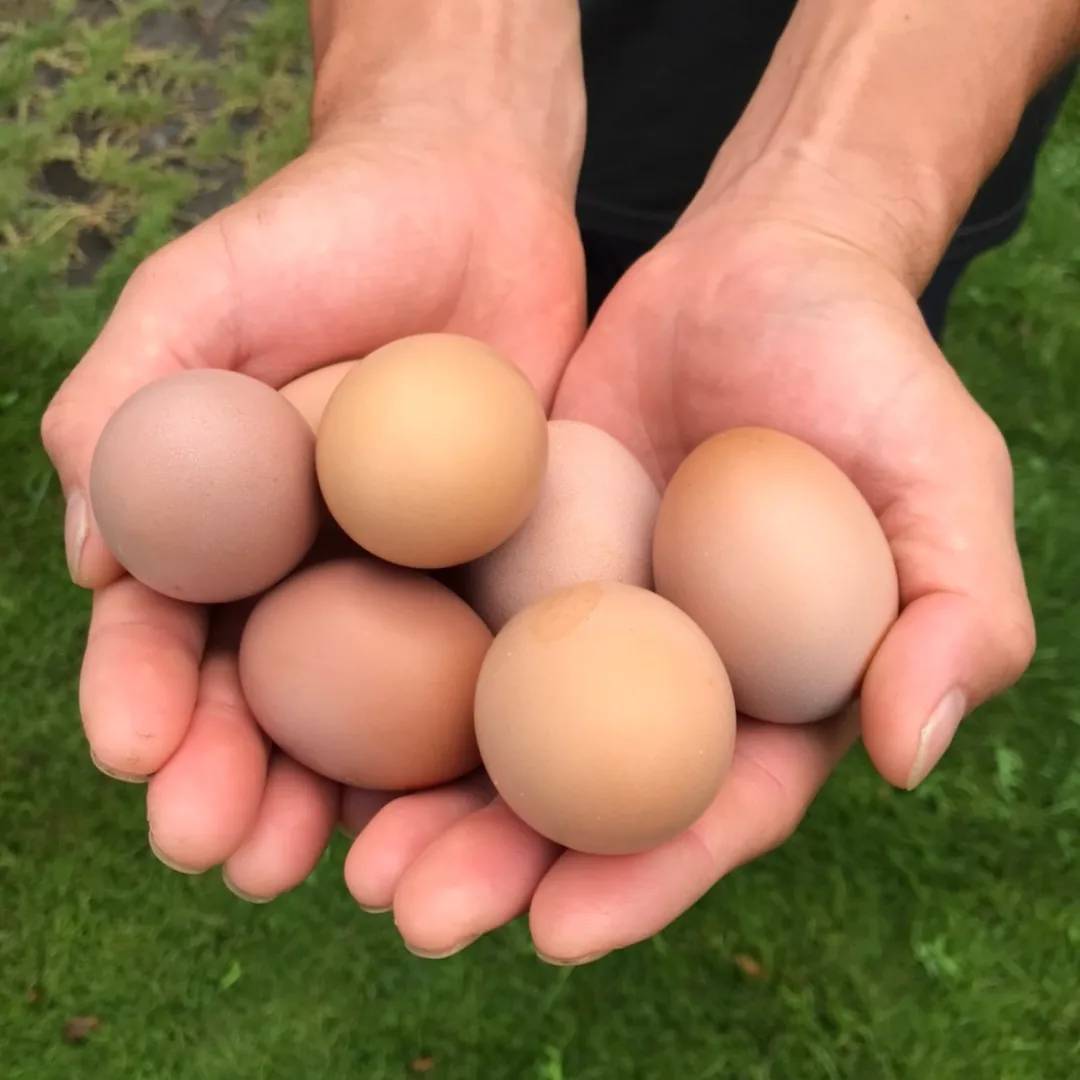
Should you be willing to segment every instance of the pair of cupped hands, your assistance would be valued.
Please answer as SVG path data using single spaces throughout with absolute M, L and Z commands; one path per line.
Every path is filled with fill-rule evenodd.
M 657 933 L 728 872 L 780 844 L 791 834 L 829 773 L 859 735 L 884 780 L 910 789 L 933 768 L 966 712 L 1013 681 L 1031 659 L 1034 631 L 1014 539 L 1010 459 L 999 431 L 964 389 L 925 327 L 910 287 L 873 249 L 814 226 L 815 214 L 770 213 L 767 186 L 755 185 L 752 206 L 737 185 L 695 203 L 663 241 L 631 268 L 586 329 L 583 255 L 572 204 L 581 146 L 555 165 L 505 133 L 413 116 L 321 124 L 308 150 L 262 186 L 147 259 L 132 276 L 98 339 L 62 386 L 43 418 L 43 437 L 66 496 L 65 540 L 72 578 L 95 594 L 80 687 L 81 712 L 95 764 L 119 780 L 146 781 L 150 845 L 162 863 L 191 874 L 222 866 L 226 883 L 244 899 L 266 901 L 301 883 L 318 860 L 336 823 L 355 836 L 345 867 L 346 884 L 363 910 L 391 910 L 406 947 L 421 956 L 445 957 L 527 910 L 536 951 L 550 963 L 579 964 Z M 157 595 L 123 573 L 102 542 L 87 500 L 88 471 L 96 439 L 113 410 L 138 387 L 182 368 L 235 368 L 278 386 L 313 368 L 419 331 L 457 331 L 489 342 L 522 367 L 554 416 L 590 421 L 625 443 L 662 485 L 694 445 L 719 429 L 748 424 L 776 427 L 816 445 L 851 476 L 879 517 L 899 569 L 902 611 L 866 673 L 859 708 L 831 721 L 794 727 L 741 718 L 733 765 L 714 803 L 689 831 L 647 853 L 602 858 L 561 850 L 513 816 L 480 773 L 429 791 L 399 795 L 339 788 L 268 745 L 239 692 L 235 646 L 240 613 L 192 606 Z

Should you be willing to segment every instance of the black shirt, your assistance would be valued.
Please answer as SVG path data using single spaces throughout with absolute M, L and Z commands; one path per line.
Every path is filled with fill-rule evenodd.
M 667 231 L 699 187 L 718 148 L 737 121 L 761 77 L 794 5 L 792 0 L 581 0 L 589 129 L 579 189 L 579 217 L 584 228 L 623 239 L 645 249 Z M 1020 222 L 1028 197 L 1036 155 L 1071 80 L 1071 69 L 1053 81 L 1028 108 L 1009 152 L 979 193 L 950 250 L 950 257 L 967 257 L 1008 237 Z

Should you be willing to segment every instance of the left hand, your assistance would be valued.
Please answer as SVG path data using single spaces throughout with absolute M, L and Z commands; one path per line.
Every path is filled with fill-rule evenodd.
M 877 514 L 892 547 L 900 577 L 902 614 L 879 649 L 864 681 L 860 707 L 862 736 L 873 762 L 886 780 L 908 789 L 919 784 L 944 752 L 965 712 L 1016 680 L 1032 657 L 1034 629 L 1013 533 L 1011 469 L 999 430 L 966 391 L 926 329 L 908 285 L 864 249 L 784 215 L 771 219 L 732 204 L 688 217 L 616 286 L 568 367 L 555 402 L 555 415 L 590 421 L 624 441 L 663 483 L 693 446 L 720 429 L 748 423 L 779 428 L 818 447 L 851 476 Z M 733 766 L 713 805 L 691 829 L 649 853 L 601 858 L 561 850 L 526 827 L 498 800 L 486 804 L 483 786 L 445 788 L 392 801 L 361 834 L 345 868 L 351 890 L 367 907 L 390 907 L 407 946 L 425 956 L 446 956 L 528 908 L 537 952 L 555 963 L 582 963 L 657 933 L 730 870 L 780 844 L 794 831 L 817 791 L 856 737 L 859 725 L 854 711 L 812 726 L 783 726 L 741 719 Z

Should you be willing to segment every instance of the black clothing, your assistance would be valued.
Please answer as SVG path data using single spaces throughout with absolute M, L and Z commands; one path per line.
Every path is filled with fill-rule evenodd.
M 789 0 L 631 0 L 582 0 L 583 43 L 588 104 L 588 136 L 578 195 L 578 210 L 589 262 L 590 311 L 594 309 L 623 271 L 667 232 L 700 185 L 719 146 L 738 119 L 762 75 L 795 3 Z M 923 298 L 923 310 L 932 328 L 939 334 L 949 293 L 964 267 L 976 255 L 1007 240 L 1019 228 L 1028 202 L 1036 157 L 1075 73 L 1072 67 L 1051 81 L 1027 108 L 1012 146 L 977 195 Z

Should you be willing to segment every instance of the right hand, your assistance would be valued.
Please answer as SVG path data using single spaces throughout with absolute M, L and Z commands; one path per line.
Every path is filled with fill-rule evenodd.
M 65 542 L 72 579 L 95 593 L 80 687 L 80 706 L 92 756 L 101 770 L 122 780 L 149 781 L 148 820 L 154 853 L 175 868 L 196 873 L 225 862 L 226 881 L 248 897 L 269 898 L 300 882 L 319 857 L 340 808 L 338 788 L 280 755 L 273 758 L 240 694 L 235 661 L 235 627 L 211 626 L 207 610 L 158 595 L 123 573 L 100 537 L 87 496 L 91 458 L 99 435 L 113 411 L 140 386 L 188 367 L 234 368 L 278 386 L 324 363 L 365 353 L 391 340 L 420 331 L 454 331 L 484 339 L 520 364 L 548 405 L 566 360 L 580 339 L 584 321 L 583 258 L 572 207 L 583 136 L 583 110 L 579 88 L 570 86 L 565 121 L 550 125 L 550 100 L 539 129 L 556 133 L 556 147 L 539 145 L 527 123 L 515 145 L 512 122 L 491 129 L 491 116 L 463 117 L 461 105 L 432 103 L 327 112 L 308 151 L 246 197 L 151 256 L 135 271 L 98 339 L 62 385 L 42 418 L 42 437 L 66 496 Z M 345 801 L 348 819 L 365 800 L 354 793 Z

